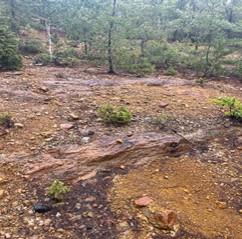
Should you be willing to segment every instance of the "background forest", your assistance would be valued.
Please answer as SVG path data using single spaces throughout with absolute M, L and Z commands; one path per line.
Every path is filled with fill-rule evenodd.
M 242 0 L 237 0 L 0 0 L 0 67 L 4 69 L 16 69 L 21 67 L 22 55 L 34 55 L 34 63 L 44 65 L 53 64 L 65 66 L 78 66 L 83 61 L 98 64 L 107 65 L 110 73 L 118 71 L 130 73 L 140 76 L 150 74 L 157 69 L 162 69 L 166 75 L 175 75 L 179 72 L 192 72 L 202 77 L 221 76 L 232 76 L 241 77 L 242 71 L 241 49 L 242 45 Z

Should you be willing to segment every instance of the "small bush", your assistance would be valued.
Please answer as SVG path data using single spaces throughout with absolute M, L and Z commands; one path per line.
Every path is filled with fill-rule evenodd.
M 164 74 L 168 76 L 174 76 L 178 73 L 177 72 L 174 68 L 170 66 L 165 72 Z
M 80 60 L 78 59 L 78 55 L 74 48 L 68 48 L 66 49 L 58 50 L 54 52 L 55 57 L 54 58 L 54 63 L 58 66 L 74 67 L 79 65 L 80 64 Z
M 146 53 L 145 54 L 147 58 L 148 58 L 150 62 L 158 67 L 162 67 L 167 68 L 174 65 L 177 65 L 179 61 L 179 54 L 176 48 L 172 47 L 167 43 L 166 42 L 150 41 L 147 45 Z
M 14 123 L 13 124 L 12 117 L 7 113 L 1 113 L 0 116 L 0 126 L 4 127 L 5 128 L 9 128 L 13 127 Z
M 25 42 L 23 42 L 20 46 L 20 51 L 24 54 L 38 54 L 43 52 L 43 46 L 41 42 L 37 40 L 29 40 Z
M 55 180 L 50 186 L 47 190 L 48 190 L 48 195 L 54 199 L 58 201 L 63 200 L 64 195 L 70 191 L 69 187 L 64 184 L 65 183 L 59 180 Z
M 49 65 L 52 63 L 52 60 L 49 54 L 44 53 L 39 55 L 35 58 L 35 62 L 36 64 L 40 64 L 44 66 Z
M 119 107 L 115 107 L 111 105 L 105 105 L 99 109 L 99 114 L 101 118 L 102 118 L 104 122 L 119 125 L 126 124 L 130 122 L 132 118 L 132 114 L 131 113 L 127 108 L 123 106 Z
M 80 60 L 76 58 L 66 57 L 68 58 L 55 58 L 54 61 L 55 65 L 59 66 L 68 67 L 75 67 L 79 65 L 80 65 Z
M 22 65 L 22 61 L 21 57 L 18 52 L 18 41 L 14 34 L 7 29 L 8 28 L 0 27 L 0 69 L 11 70 L 16 70 L 20 69 Z
M 152 73 L 155 69 L 154 65 L 152 65 L 146 57 L 141 57 L 139 52 L 135 50 L 131 50 L 126 48 L 122 48 L 117 50 L 115 60 L 117 68 L 132 74 L 136 74 L 138 76 L 144 76 Z
M 237 120 L 242 120 L 242 102 L 238 99 L 234 97 L 224 97 L 222 98 L 216 99 L 213 101 L 216 105 L 221 106 L 226 109 L 225 113 L 225 117 L 226 116 L 233 118 Z

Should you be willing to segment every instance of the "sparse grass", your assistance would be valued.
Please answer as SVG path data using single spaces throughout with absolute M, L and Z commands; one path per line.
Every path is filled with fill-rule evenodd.
M 153 118 L 152 121 L 152 125 L 153 123 L 156 127 L 157 126 L 161 129 L 165 128 L 169 122 L 173 119 L 172 116 L 169 115 L 164 113 L 160 113 L 159 116 Z
M 11 128 L 14 124 L 12 120 L 12 118 L 10 114 L 6 113 L 0 113 L 0 126 L 7 128 Z

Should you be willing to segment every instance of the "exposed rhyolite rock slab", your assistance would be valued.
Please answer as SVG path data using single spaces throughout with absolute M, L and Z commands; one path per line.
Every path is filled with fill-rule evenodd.
M 70 179 L 76 182 L 90 177 L 95 176 L 95 172 L 110 166 L 118 167 L 122 165 L 143 165 L 151 162 L 156 159 L 162 159 L 162 156 L 167 155 L 179 155 L 182 153 L 187 152 L 190 148 L 188 141 L 181 137 L 176 135 L 163 135 L 156 133 L 150 133 L 146 134 L 136 135 L 132 137 L 124 137 L 121 144 L 119 140 L 111 137 L 103 138 L 86 145 L 72 145 L 52 150 L 47 153 L 34 156 L 24 156 L 19 162 L 22 166 L 23 173 L 31 177 L 39 177 L 43 178 L 48 177 L 61 177 L 66 179 Z

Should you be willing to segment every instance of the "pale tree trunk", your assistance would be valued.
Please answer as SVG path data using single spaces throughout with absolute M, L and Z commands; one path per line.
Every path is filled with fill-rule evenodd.
M 45 20 L 46 34 L 47 32 L 48 42 L 49 50 L 49 54 L 51 61 L 53 58 L 53 53 L 52 46 L 51 31 L 51 27 L 50 23 L 46 20 Z
M 16 6 L 16 1 L 14 0 L 10 0 L 10 4 L 11 20 L 11 27 L 12 31 L 16 32 L 17 33 L 16 18 L 16 12 L 15 14 Z
M 114 26 L 114 22 L 113 18 L 115 17 L 116 13 L 116 6 L 117 0 L 113 0 L 112 16 L 111 14 L 111 16 L 112 18 L 110 22 L 108 36 L 108 59 L 109 69 L 109 73 L 114 73 L 113 60 L 113 54 L 112 50 L 113 44 L 112 45 L 113 41 L 112 36 Z

